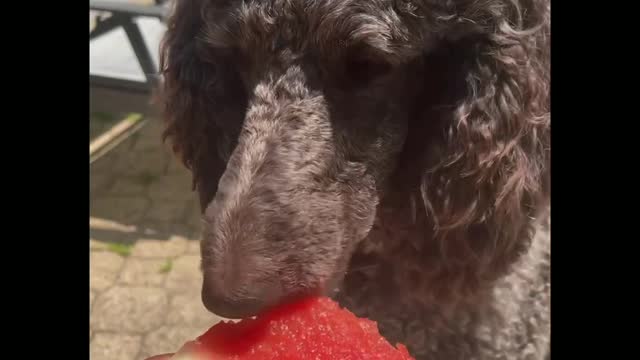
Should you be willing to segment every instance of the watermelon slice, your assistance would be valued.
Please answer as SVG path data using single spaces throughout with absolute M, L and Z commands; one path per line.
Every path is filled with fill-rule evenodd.
M 261 360 L 270 359 L 293 360 L 350 360 L 365 359 L 406 360 L 413 359 L 403 345 L 398 345 L 396 349 L 380 335 L 376 323 L 367 319 L 361 319 L 328 298 L 308 298 L 292 303 L 282 305 L 268 311 L 254 319 L 246 319 L 239 322 L 221 322 L 212 327 L 198 338 L 185 344 L 171 359 L 176 360 L 212 360 L 225 359 L 240 360 L 248 359 Z

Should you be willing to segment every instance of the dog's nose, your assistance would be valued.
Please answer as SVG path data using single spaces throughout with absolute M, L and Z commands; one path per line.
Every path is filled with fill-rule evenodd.
M 201 295 L 203 304 L 207 310 L 219 316 L 231 319 L 241 319 L 257 315 L 266 305 L 263 301 L 256 299 L 233 299 L 213 291 L 207 286 L 203 286 Z

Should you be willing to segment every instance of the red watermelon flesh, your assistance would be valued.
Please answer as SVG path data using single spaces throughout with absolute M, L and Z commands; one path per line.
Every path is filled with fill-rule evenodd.
M 293 303 L 285 304 L 266 312 L 254 319 L 246 319 L 239 322 L 220 322 L 195 340 L 186 344 L 172 359 L 177 360 L 198 360 L 229 359 L 238 360 L 249 359 L 260 360 L 271 359 L 294 360 L 352 360 L 367 359 L 404 360 L 413 359 L 402 344 L 395 348 L 380 335 L 376 323 L 367 319 L 361 319 L 328 298 L 307 298 Z

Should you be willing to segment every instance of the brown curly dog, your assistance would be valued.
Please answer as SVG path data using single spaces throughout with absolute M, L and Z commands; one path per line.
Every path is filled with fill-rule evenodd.
M 378 321 L 382 333 L 392 342 L 404 342 L 417 359 L 544 359 L 550 353 L 550 252 L 549 215 L 550 171 L 550 0 L 177 0 L 162 47 L 163 97 L 167 122 L 166 136 L 193 175 L 203 211 L 204 230 L 201 248 L 203 277 L 202 298 L 207 309 L 226 317 L 246 317 L 290 297 L 317 292 L 331 295 L 355 313 Z

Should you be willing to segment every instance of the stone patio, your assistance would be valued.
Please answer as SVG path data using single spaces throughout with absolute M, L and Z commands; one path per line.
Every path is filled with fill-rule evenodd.
M 91 166 L 90 241 L 90 359 L 95 360 L 142 360 L 151 355 L 176 351 L 182 343 L 201 333 L 219 319 L 206 311 L 200 301 L 199 243 L 200 223 L 196 196 L 191 191 L 191 176 L 174 158 L 161 142 L 161 125 L 157 119 L 151 121 L 138 133 Z

